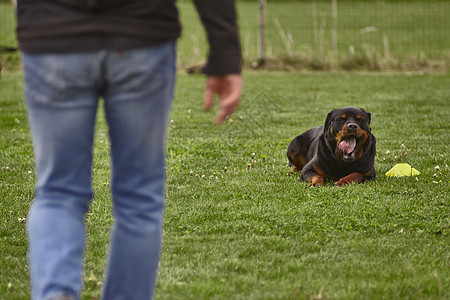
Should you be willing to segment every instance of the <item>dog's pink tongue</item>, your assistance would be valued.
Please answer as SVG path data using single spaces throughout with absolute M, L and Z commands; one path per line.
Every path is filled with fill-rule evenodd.
M 356 145 L 356 140 L 354 137 L 350 137 L 350 138 L 346 140 L 342 140 L 339 144 L 339 148 L 342 152 L 347 154 L 352 152 L 354 149 Z

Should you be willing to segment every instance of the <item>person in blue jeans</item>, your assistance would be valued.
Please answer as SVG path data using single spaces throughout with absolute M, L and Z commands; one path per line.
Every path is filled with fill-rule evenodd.
M 29 256 L 32 296 L 35 300 L 79 299 L 82 288 L 82 272 L 86 233 L 84 219 L 93 195 L 91 184 L 92 154 L 95 119 L 100 97 L 103 101 L 111 147 L 113 212 L 114 220 L 102 299 L 151 299 L 154 291 L 161 247 L 161 228 L 164 205 L 165 155 L 165 131 L 174 89 L 176 70 L 176 41 L 180 32 L 177 11 L 173 0 L 52 0 L 19 0 L 17 8 L 18 25 L 17 34 L 23 57 L 25 96 L 33 140 L 37 176 L 36 193 L 28 217 Z M 242 88 L 241 59 L 234 0 L 196 0 L 195 4 L 207 33 L 210 50 L 204 71 L 207 75 L 204 102 L 205 109 L 211 109 L 215 95 L 219 96 L 220 102 L 215 124 L 219 124 L 232 114 L 239 102 Z

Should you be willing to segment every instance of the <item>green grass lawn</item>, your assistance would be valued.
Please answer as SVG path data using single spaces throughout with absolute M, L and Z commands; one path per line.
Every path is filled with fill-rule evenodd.
M 203 78 L 179 74 L 167 142 L 167 201 L 164 228 L 164 244 L 155 299 L 448 299 L 450 295 L 450 207 L 449 186 L 450 72 L 419 75 L 402 73 L 293 73 L 246 72 L 242 104 L 231 120 L 219 127 L 211 126 L 215 114 L 201 111 Z M 26 255 L 27 246 L 24 222 L 32 199 L 35 179 L 31 140 L 23 102 L 21 74 L 7 73 L 0 82 L 0 299 L 29 299 L 29 284 Z M 376 181 L 338 188 L 329 183 L 321 188 L 312 188 L 298 181 L 300 175 L 286 176 L 289 170 L 285 153 L 291 139 L 311 127 L 322 125 L 330 109 L 348 105 L 362 107 L 372 113 L 372 131 L 377 138 Z M 112 221 L 109 188 L 109 165 L 107 131 L 102 111 L 99 111 L 94 154 L 93 184 L 96 194 L 87 218 L 88 242 L 85 263 L 85 289 L 82 299 L 96 299 L 100 295 L 110 227 Z M 400 162 L 409 163 L 422 173 L 417 177 L 389 178 L 384 175 L 393 165 Z
M 275 69 L 330 69 L 413 70 L 448 69 L 450 65 L 450 23 L 450 1 L 428 0 L 421 1 L 355 0 L 338 1 L 336 31 L 336 50 L 333 49 L 332 39 L 333 23 L 331 0 L 276 1 L 267 2 L 266 25 L 266 56 L 268 60 L 267 67 Z M 183 25 L 183 36 L 179 43 L 179 64 L 184 67 L 204 63 L 205 54 L 208 49 L 203 28 L 191 1 L 180 1 L 178 5 Z M 247 67 L 257 60 L 258 12 L 258 1 L 237 1 L 240 30 L 240 38 L 245 62 Z M 10 1 L 0 1 L 0 45 L 17 46 L 14 32 L 16 23 Z M 3 53 L 2 57 L 5 70 L 17 69 L 19 60 L 17 53 Z

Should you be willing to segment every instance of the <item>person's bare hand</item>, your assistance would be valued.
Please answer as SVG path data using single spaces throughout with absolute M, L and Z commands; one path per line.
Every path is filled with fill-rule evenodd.
M 214 124 L 217 125 L 221 124 L 224 120 L 234 112 L 238 105 L 241 97 L 242 89 L 242 76 L 239 74 L 229 74 L 222 76 L 208 76 L 206 80 L 206 86 L 204 96 L 204 109 L 208 111 L 211 109 L 214 103 L 214 97 L 217 93 L 220 99 L 218 112 Z

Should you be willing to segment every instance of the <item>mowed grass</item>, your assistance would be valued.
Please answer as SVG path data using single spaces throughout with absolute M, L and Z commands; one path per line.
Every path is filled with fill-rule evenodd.
M 212 126 L 214 113 L 201 110 L 204 77 L 179 74 L 167 140 L 167 198 L 164 228 L 164 242 L 155 299 L 446 299 L 450 297 L 449 176 L 449 117 L 450 73 L 415 76 L 399 73 L 289 73 L 245 72 L 245 92 L 240 108 L 228 122 L 219 127 Z M 0 299 L 29 299 L 29 284 L 26 255 L 27 245 L 24 224 L 33 195 L 35 179 L 31 140 L 23 102 L 21 74 L 9 73 L 0 80 Z M 348 105 L 362 107 L 372 113 L 372 131 L 377 138 L 376 181 L 338 188 L 329 183 L 319 189 L 298 181 L 300 175 L 286 176 L 289 170 L 285 153 L 291 139 L 311 127 L 322 125 L 329 110 Z M 103 279 L 110 227 L 113 222 L 109 189 L 110 174 L 107 131 L 102 110 L 97 121 L 93 177 L 95 197 L 86 220 L 88 230 L 83 299 L 99 299 Z M 409 163 L 422 173 L 418 177 L 388 178 L 383 174 L 399 162 Z
M 267 1 L 265 39 L 266 43 L 265 56 L 267 60 L 266 67 L 272 69 L 301 69 L 328 70 L 332 69 L 413 70 L 448 69 L 450 65 L 450 21 L 448 17 L 450 10 L 450 2 L 441 0 L 407 1 L 365 1 L 355 0 L 337 1 L 336 21 L 333 17 L 332 0 L 309 0 L 305 1 Z M 204 63 L 208 47 L 204 31 L 192 1 L 177 1 L 183 26 L 183 37 L 179 42 L 179 65 L 186 67 Z M 243 55 L 246 66 L 251 66 L 258 58 L 258 1 L 237 1 L 238 18 Z M 0 2 L 0 45 L 17 46 L 14 30 L 16 22 L 13 9 L 9 1 Z M 5 70 L 18 69 L 18 53 L 1 53 Z M 336 45 L 333 44 L 333 31 L 336 38 Z

